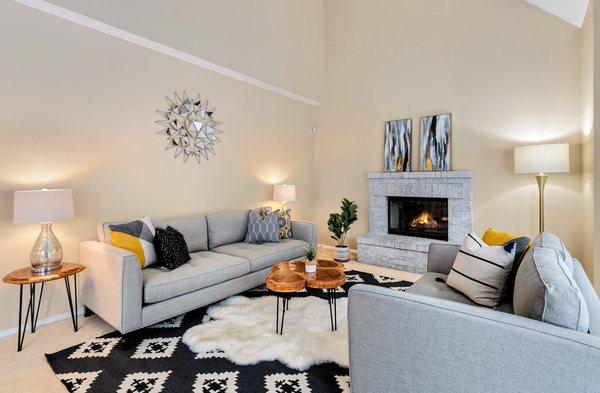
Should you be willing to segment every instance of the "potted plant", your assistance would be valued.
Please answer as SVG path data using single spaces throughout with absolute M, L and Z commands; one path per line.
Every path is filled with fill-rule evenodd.
M 306 249 L 305 258 L 306 256 L 305 269 L 306 273 L 316 273 L 317 265 L 318 267 L 317 255 L 317 251 L 318 250 L 311 246 L 310 247 Z
M 349 259 L 349 248 L 345 243 L 346 237 L 351 225 L 358 219 L 357 212 L 357 204 L 345 198 L 342 200 L 341 213 L 331 213 L 327 222 L 329 231 L 334 235 L 330 237 L 338 242 L 334 249 L 334 260 L 341 262 L 347 262 Z

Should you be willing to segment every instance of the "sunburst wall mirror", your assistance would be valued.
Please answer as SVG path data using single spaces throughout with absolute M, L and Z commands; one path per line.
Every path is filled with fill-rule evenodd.
M 214 155 L 214 144 L 221 141 L 217 135 L 223 133 L 216 127 L 223 123 L 214 120 L 215 108 L 210 108 L 208 100 L 203 101 L 199 95 L 190 98 L 185 91 L 180 97 L 175 91 L 173 99 L 165 97 L 168 104 L 167 111 L 155 110 L 163 117 L 155 122 L 164 128 L 156 133 L 167 137 L 167 143 L 165 150 L 175 149 L 174 154 L 175 159 L 182 155 L 184 163 L 191 157 L 195 158 L 199 164 L 203 159 L 208 160 L 210 154 Z

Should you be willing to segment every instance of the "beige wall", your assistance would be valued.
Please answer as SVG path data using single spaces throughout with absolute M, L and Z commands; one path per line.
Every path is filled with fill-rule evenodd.
M 598 157 L 600 153 L 600 128 L 596 120 L 600 118 L 600 87 L 600 58 L 600 0 L 592 0 L 590 10 L 592 13 L 593 26 L 591 28 L 593 37 L 593 41 L 591 45 L 593 48 L 593 53 L 589 52 L 593 57 L 593 77 L 589 76 L 588 70 L 588 80 L 591 78 L 593 83 L 593 129 L 594 157 Z M 600 230 L 595 226 L 593 240 L 594 257 L 595 267 L 594 272 L 596 289 L 600 292 Z M 594 189 L 594 208 L 592 213 L 587 216 L 593 217 L 594 222 L 600 222 L 600 198 L 597 196 L 600 195 L 600 182 L 596 181 L 593 183 Z M 600 173 L 600 159 L 594 158 L 593 163 L 594 169 L 594 173 Z
M 322 99 L 323 85 L 323 0 L 268 0 L 250 1 L 228 0 L 85 0 L 49 0 L 55 4 L 184 51 L 316 100 Z
M 368 231 L 368 202 L 366 173 L 383 170 L 384 121 L 408 117 L 414 118 L 413 147 L 418 143 L 418 117 L 447 111 L 454 115 L 452 168 L 473 171 L 474 229 L 481 234 L 488 226 L 532 236 L 537 232 L 537 187 L 533 176 L 513 174 L 512 149 L 518 145 L 560 141 L 571 143 L 571 174 L 550 175 L 547 191 L 546 229 L 559 234 L 577 257 L 584 255 L 581 221 L 590 214 L 583 210 L 581 167 L 581 33 L 578 29 L 520 0 L 394 1 L 329 0 L 325 4 L 325 104 L 319 110 L 319 129 L 316 142 L 317 208 L 320 241 L 329 243 L 326 224 L 327 213 L 338 208 L 341 197 L 353 198 L 359 205 L 360 219 L 351 231 L 352 237 Z M 417 169 L 417 148 L 413 156 L 413 169 Z
M 595 84 L 594 77 L 594 12 L 593 5 L 591 2 L 582 29 L 582 103 L 582 184 L 583 209 L 586 213 L 583 222 L 583 235 L 585 247 L 582 254 L 582 260 L 586 262 L 585 266 L 588 274 L 593 279 L 596 269 L 594 259 L 594 221 L 593 217 L 594 205 L 594 116 L 594 88 Z
M 284 182 L 297 184 L 298 202 L 291 205 L 297 218 L 312 219 L 313 197 L 313 140 L 314 108 L 108 36 L 11 2 L 1 2 L 0 7 L 0 75 L 0 128 L 2 135 L 0 146 L 0 276 L 28 264 L 28 253 L 39 231 L 39 226 L 12 224 L 12 190 L 42 187 L 68 187 L 74 189 L 76 218 L 70 221 L 56 223 L 55 230 L 63 245 L 66 261 L 77 261 L 80 240 L 95 238 L 95 225 L 102 219 L 131 219 L 146 215 L 157 218 L 207 212 L 251 208 L 270 201 L 273 183 Z M 184 89 L 191 93 L 200 93 L 216 107 L 216 119 L 223 122 L 223 143 L 216 145 L 216 155 L 207 163 L 198 164 L 173 160 L 172 151 L 164 152 L 166 140 L 155 133 L 160 127 L 153 122 L 159 118 L 154 110 L 166 107 L 164 96 Z M 16 325 L 18 291 L 16 287 L 0 284 L 0 331 Z M 68 311 L 64 289 L 59 281 L 46 286 L 40 319 Z M 265 69 L 278 70 L 279 64 L 265 64 Z M 323 43 L 316 39 L 313 52 L 317 52 Z M 254 2 L 257 15 L 264 11 Z M 230 50 L 244 49 L 232 44 Z M 278 32 L 284 36 L 289 29 Z M 292 16 L 301 19 L 307 15 Z

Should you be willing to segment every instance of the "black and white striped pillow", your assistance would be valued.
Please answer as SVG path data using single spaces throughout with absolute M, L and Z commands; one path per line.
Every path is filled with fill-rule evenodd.
M 470 233 L 463 242 L 457 255 L 450 273 L 447 278 L 447 284 L 465 295 L 478 304 L 490 307 L 496 307 L 500 302 L 503 296 L 505 286 L 513 265 L 515 257 L 515 242 L 510 242 L 502 246 L 487 246 L 475 233 Z

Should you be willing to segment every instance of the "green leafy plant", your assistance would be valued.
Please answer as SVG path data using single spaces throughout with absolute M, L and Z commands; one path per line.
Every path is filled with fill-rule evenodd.
M 346 237 L 351 225 L 358 220 L 357 211 L 358 207 L 355 202 L 349 200 L 345 198 L 342 200 L 341 213 L 331 213 L 327 222 L 329 231 L 333 234 L 331 238 L 337 241 L 339 246 L 345 246 Z
M 317 249 L 313 248 L 315 247 L 310 246 L 310 247 L 306 249 L 305 256 L 307 260 L 308 261 L 312 261 L 316 260 L 317 256 Z

